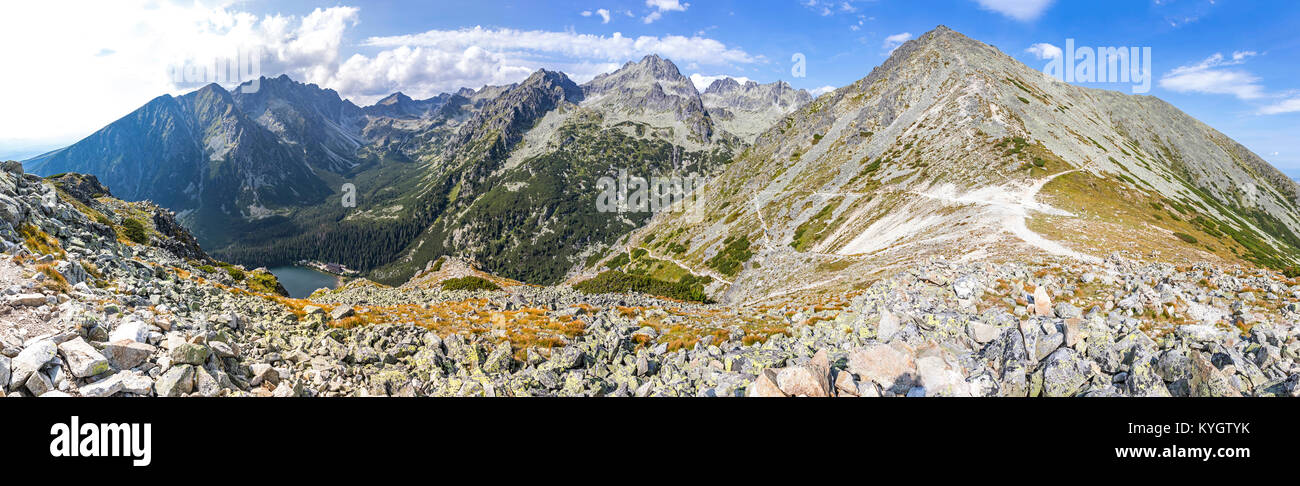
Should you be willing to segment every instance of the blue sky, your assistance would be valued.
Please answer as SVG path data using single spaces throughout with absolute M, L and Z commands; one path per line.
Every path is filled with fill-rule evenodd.
M 260 2 L 179 2 L 129 0 L 97 12 L 79 3 L 76 18 L 50 14 L 70 8 L 55 2 L 6 7 L 10 15 L 0 16 L 0 42 L 31 47 L 0 52 L 4 66 L 27 66 L 32 75 L 0 80 L 0 102 L 9 120 L 0 122 L 0 158 L 27 156 L 71 143 L 162 93 L 181 94 L 202 82 L 179 82 L 172 69 L 224 56 L 234 46 L 262 53 L 262 75 L 286 74 L 333 89 L 363 105 L 397 89 L 419 98 L 460 87 L 516 82 L 537 68 L 559 69 L 582 81 L 650 52 L 661 53 L 704 84 L 713 76 L 726 75 L 768 82 L 780 79 L 810 90 L 842 86 L 865 76 L 903 39 L 917 36 L 941 24 L 992 45 L 1037 69 L 1048 63 L 1033 45 L 1063 47 L 1068 38 L 1081 46 L 1151 47 L 1153 81 L 1150 92 L 1236 139 L 1291 176 L 1300 178 L 1300 33 L 1300 1 L 1155 0 L 1099 1 L 1033 0 L 760 0 L 756 1 L 604 0 L 580 1 L 343 1 L 337 5 L 295 0 Z M 806 78 L 793 78 L 791 57 L 799 52 L 806 57 Z M 1130 92 L 1132 83 L 1085 85 Z

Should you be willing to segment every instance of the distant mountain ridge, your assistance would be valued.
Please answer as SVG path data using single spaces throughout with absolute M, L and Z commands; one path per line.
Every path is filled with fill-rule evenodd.
M 748 80 L 743 85 L 733 78 L 728 77 L 713 81 L 700 96 L 703 104 L 716 125 L 751 142 L 761 133 L 772 126 L 776 121 L 813 100 L 811 94 L 804 90 L 796 90 L 782 80 L 764 85 Z

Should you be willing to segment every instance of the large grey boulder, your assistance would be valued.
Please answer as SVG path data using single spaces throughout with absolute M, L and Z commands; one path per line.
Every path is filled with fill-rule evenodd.
M 1047 357 L 1042 364 L 1042 395 L 1050 397 L 1061 397 L 1072 396 L 1078 393 L 1090 378 L 1090 368 L 1086 361 L 1074 350 L 1069 348 L 1059 348 Z
M 129 339 L 125 339 L 108 343 L 104 348 L 103 352 L 111 365 L 118 369 L 129 369 L 137 366 L 149 358 L 156 350 L 155 346 Z
M 57 347 L 51 340 L 40 340 L 23 349 L 18 355 L 14 357 L 11 363 L 10 389 L 17 389 L 25 384 L 30 376 L 38 371 L 47 363 L 55 358 L 57 354 Z
M 59 351 L 61 351 L 72 375 L 79 378 L 91 377 L 106 372 L 111 369 L 107 358 L 80 337 L 58 344 Z
M 157 396 L 164 397 L 178 397 L 189 393 L 193 390 L 194 382 L 194 366 L 182 364 L 172 367 L 167 371 L 161 375 L 155 383 L 155 389 Z

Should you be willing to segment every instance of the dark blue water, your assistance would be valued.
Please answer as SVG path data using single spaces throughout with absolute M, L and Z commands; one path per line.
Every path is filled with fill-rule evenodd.
M 268 269 L 276 276 L 280 283 L 288 292 L 290 297 L 297 298 L 305 298 L 318 288 L 336 288 L 339 284 L 339 278 L 313 269 L 299 266 L 282 266 Z

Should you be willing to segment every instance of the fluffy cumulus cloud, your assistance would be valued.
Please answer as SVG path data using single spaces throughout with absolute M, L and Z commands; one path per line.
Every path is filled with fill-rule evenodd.
M 679 12 L 684 11 L 691 5 L 688 3 L 683 3 L 678 0 L 645 0 L 646 6 L 655 9 L 643 18 L 643 22 L 647 24 L 652 23 L 662 17 L 664 13 L 677 11 Z
M 327 81 L 339 65 L 343 32 L 358 21 L 358 9 L 350 7 L 319 8 L 303 15 L 254 15 L 220 3 L 187 1 L 127 0 L 116 2 L 69 2 L 54 0 L 42 2 L 21 2 L 7 6 L 0 24 L 0 64 L 23 68 L 0 78 L 0 101 L 6 113 L 22 115 L 0 117 L 0 148 L 66 144 L 122 116 L 162 93 L 179 94 L 212 81 L 238 82 L 238 64 L 243 60 L 244 72 L 287 73 L 301 80 Z M 228 76 L 234 66 L 236 76 Z
M 500 85 L 518 81 L 527 77 L 534 69 L 513 63 L 503 55 L 472 46 L 459 50 L 442 50 L 426 47 L 401 46 L 393 49 L 384 50 L 372 56 L 354 55 L 347 59 L 325 83 L 356 102 L 366 104 L 395 91 L 401 90 L 417 98 L 423 98 L 462 87 L 477 87 L 487 84 Z
M 1159 87 L 1182 93 L 1228 94 L 1243 100 L 1254 100 L 1265 96 L 1264 89 L 1259 83 L 1259 78 L 1246 71 L 1230 67 L 1245 63 L 1248 58 L 1253 57 L 1256 53 L 1252 51 L 1237 51 L 1230 58 L 1217 53 L 1197 63 L 1178 67 L 1165 74 L 1159 81 Z
M 369 38 L 361 42 L 363 46 L 383 49 L 379 54 L 371 56 L 355 55 L 346 61 L 331 83 L 367 102 L 399 88 L 406 90 L 412 96 L 448 91 L 461 86 L 477 86 L 518 81 L 537 68 L 560 69 L 580 83 L 617 68 L 624 62 L 650 54 L 658 54 L 682 65 L 737 66 L 762 62 L 763 58 L 703 36 L 650 36 L 626 37 L 619 33 L 607 36 L 566 32 L 479 27 L 454 30 L 435 30 L 408 35 Z M 428 93 L 411 90 L 408 86 L 423 86 Z M 455 59 L 473 56 L 475 60 L 462 62 Z
M 1023 21 L 1032 21 L 1038 19 L 1047 9 L 1052 4 L 1054 0 L 974 0 L 984 9 L 999 13 L 1016 20 Z

